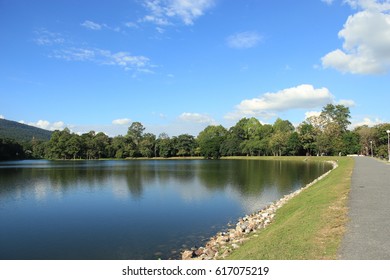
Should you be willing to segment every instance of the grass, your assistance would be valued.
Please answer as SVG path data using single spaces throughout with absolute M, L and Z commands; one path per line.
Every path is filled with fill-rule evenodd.
M 311 161 L 322 160 L 337 160 L 339 167 L 332 171 L 328 176 L 289 201 L 289 202 L 277 211 L 274 221 L 265 229 L 256 233 L 238 249 L 234 250 L 228 259 L 239 260 L 259 259 L 276 260 L 313 260 L 336 259 L 339 246 L 343 235 L 345 231 L 345 226 L 347 219 L 347 202 L 351 181 L 351 177 L 354 163 L 353 159 L 345 157 L 315 157 L 307 159 Z M 296 160 L 298 158 L 271 158 L 276 159 Z

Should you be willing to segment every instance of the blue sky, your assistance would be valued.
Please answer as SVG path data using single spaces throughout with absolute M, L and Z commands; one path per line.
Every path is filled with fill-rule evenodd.
M 125 134 L 131 122 L 139 121 L 151 132 L 157 135 L 164 132 L 172 136 L 184 133 L 196 135 L 209 124 L 221 124 L 228 128 L 244 117 L 257 117 L 262 123 L 273 123 L 277 117 L 288 120 L 297 125 L 329 103 L 350 106 L 353 125 L 372 125 L 390 121 L 389 105 L 390 79 L 390 1 L 370 0 L 247 0 L 243 1 L 225 0 L 120 0 L 100 1 L 0 0 L 0 117 L 25 123 L 48 129 L 61 129 L 68 126 L 73 132 L 102 131 L 111 136 Z

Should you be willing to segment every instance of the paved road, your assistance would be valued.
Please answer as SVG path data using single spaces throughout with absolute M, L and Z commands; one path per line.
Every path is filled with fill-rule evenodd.
M 390 165 L 368 157 L 357 157 L 355 160 L 355 166 L 352 177 L 349 206 L 349 220 L 346 233 L 342 242 L 339 254 L 339 259 L 350 260 L 390 260 Z

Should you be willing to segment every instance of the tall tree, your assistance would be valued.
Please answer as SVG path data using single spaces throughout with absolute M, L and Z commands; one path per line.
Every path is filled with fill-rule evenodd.
M 77 157 L 81 157 L 81 152 L 82 148 L 81 137 L 78 135 L 73 133 L 67 143 L 67 151 L 69 154 L 71 158 L 76 159 Z
M 254 156 L 255 155 L 260 155 L 261 152 L 260 149 L 261 144 L 259 132 L 262 126 L 258 119 L 257 119 L 253 117 L 249 119 L 245 118 L 240 120 L 237 125 L 238 125 L 242 128 L 244 132 L 243 136 L 243 140 L 241 144 L 240 145 L 241 153 Z
M 274 122 L 273 129 L 274 132 L 270 139 L 270 147 L 274 155 L 280 155 L 278 156 L 286 155 L 287 151 L 288 139 L 289 139 L 291 134 L 294 130 L 295 129 L 293 125 L 287 120 L 283 120 L 279 118 Z
M 336 123 L 342 132 L 346 132 L 348 127 L 351 123 L 349 120 L 351 116 L 350 117 L 350 112 L 349 108 L 343 105 L 339 105 L 327 104 L 323 109 L 321 113 L 321 116 L 325 118 L 327 121 L 327 123 Z
M 241 135 L 241 130 L 235 126 L 231 127 L 227 133 L 225 140 L 222 144 L 221 147 L 221 153 L 225 156 L 237 156 L 242 154 L 242 152 L 240 146 L 243 141 L 244 141 L 242 137 L 241 136 L 243 133 L 243 129 Z
M 96 154 L 98 158 L 105 158 L 108 156 L 108 152 L 110 144 L 110 139 L 107 135 L 102 132 L 98 132 L 93 138 L 93 147 L 95 150 L 95 154 Z
M 370 153 L 371 145 L 371 141 L 374 148 L 375 146 L 376 148 L 378 140 L 376 136 L 376 129 L 371 127 L 366 126 L 368 125 L 364 125 L 355 128 L 353 131 L 359 135 L 359 139 L 360 149 L 359 153 L 363 154 L 364 155 L 369 155 Z
M 150 158 L 156 156 L 156 152 L 155 148 L 156 142 L 156 137 L 154 134 L 150 133 L 147 133 L 142 136 L 142 139 L 139 144 L 139 149 L 142 156 Z
M 139 122 L 133 122 L 129 128 L 126 137 L 134 144 L 128 146 L 129 150 L 129 153 L 131 157 L 137 157 L 141 155 L 140 148 L 140 144 L 142 140 L 143 134 L 145 129 L 143 125 Z
M 54 131 L 48 144 L 47 157 L 51 159 L 67 159 L 67 158 L 72 156 L 68 146 L 67 145 L 71 137 L 70 130 L 67 128 L 63 129 L 65 130 L 60 131 L 58 130 Z
M 111 147 L 113 155 L 116 158 L 126 158 L 130 156 L 129 150 L 130 150 L 129 146 L 132 144 L 131 140 L 121 135 L 120 135 L 113 138 L 111 143 Z
M 299 134 L 296 132 L 292 132 L 289 137 L 289 138 L 287 142 L 287 148 L 286 146 L 287 154 L 293 156 L 299 155 L 302 148 L 302 145 L 300 141 Z
M 313 155 L 313 154 L 316 150 L 316 140 L 317 134 L 316 136 L 316 131 L 313 125 L 305 121 L 298 126 L 298 130 L 300 142 L 307 156 L 309 155 Z
M 94 140 L 96 134 L 95 131 L 90 131 L 90 132 L 82 134 L 81 137 L 83 148 L 83 158 L 90 160 L 92 159 L 96 159 L 98 155 L 95 145 Z
M 127 137 L 128 137 L 138 146 L 141 140 L 145 129 L 143 125 L 139 122 L 133 122 L 129 128 L 128 127 Z
M 377 145 L 376 149 L 376 153 L 379 157 L 388 158 L 389 158 L 388 141 L 388 136 L 387 131 L 390 130 L 390 123 L 384 123 L 374 126 L 375 136 L 375 137 Z
M 341 151 L 343 155 L 356 154 L 360 153 L 361 148 L 359 141 L 360 143 L 360 138 L 359 134 L 355 132 L 347 131 L 347 132 L 343 134 L 342 150 Z
M 232 127 L 228 131 L 225 140 L 222 145 L 221 150 L 223 155 L 231 156 L 235 156 L 243 154 L 242 149 L 243 142 L 249 139 L 249 134 L 256 129 L 252 126 L 256 121 L 245 118 L 242 118 Z
M 196 146 L 196 142 L 194 136 L 187 134 L 182 134 L 178 136 L 175 144 L 177 152 L 177 156 L 193 156 L 195 152 Z
M 169 136 L 165 133 L 161 133 L 156 141 L 156 149 L 157 151 L 159 156 L 165 158 L 172 156 L 172 152 L 173 148 L 172 146 L 172 142 Z
M 197 138 L 198 144 L 200 149 L 200 153 L 203 157 L 217 159 L 221 157 L 221 148 L 227 134 L 227 130 L 221 125 L 217 126 L 210 125 L 200 132 Z

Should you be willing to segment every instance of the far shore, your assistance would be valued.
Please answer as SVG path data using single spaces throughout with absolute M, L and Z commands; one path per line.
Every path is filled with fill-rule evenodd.
M 133 161 L 142 160 L 302 160 L 325 161 L 330 158 L 340 158 L 335 156 L 334 157 L 330 156 L 228 156 L 222 157 L 218 159 L 210 159 L 200 156 L 184 156 L 182 157 L 176 156 L 174 157 L 138 157 L 116 158 L 108 158 L 86 159 L 79 158 L 59 159 L 47 159 L 43 158 L 38 160 L 66 161 L 111 161 L 109 160 L 115 161 L 128 160 L 128 161 L 135 160 Z

